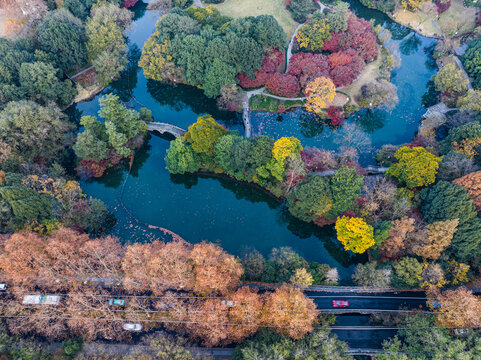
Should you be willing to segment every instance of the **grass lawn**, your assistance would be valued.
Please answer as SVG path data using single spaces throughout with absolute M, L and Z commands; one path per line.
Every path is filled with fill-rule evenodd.
M 451 0 L 451 7 L 446 11 L 441 14 L 438 23 L 441 28 L 445 34 L 452 35 L 460 35 L 466 33 L 471 32 L 475 27 L 477 8 L 473 7 L 464 7 L 463 0 Z M 454 34 L 457 30 L 458 34 Z
M 475 27 L 477 7 L 464 7 L 463 0 L 452 0 L 450 8 L 441 14 L 438 19 L 436 15 L 423 13 L 422 11 L 413 12 L 401 9 L 397 10 L 392 17 L 397 22 L 411 28 L 424 35 L 434 37 L 440 37 L 440 28 L 445 35 L 453 37 L 461 35 L 472 31 Z M 437 25 L 433 24 L 433 20 Z
M 303 106 L 304 102 L 299 100 L 290 100 L 286 101 L 280 100 L 259 94 L 250 98 L 249 107 L 250 105 L 251 110 L 272 111 L 279 111 L 279 105 L 284 105 L 286 110 L 292 107 L 296 107 Z
M 384 57 L 381 53 L 376 60 L 366 65 L 358 79 L 355 82 L 348 86 L 341 88 L 342 92 L 348 94 L 351 100 L 351 103 L 357 105 L 355 98 L 357 94 L 359 94 L 362 86 L 378 78 L 379 74 L 379 69 L 384 59 Z
M 290 38 L 298 24 L 298 23 L 293 20 L 289 11 L 285 7 L 284 0 L 225 0 L 225 2 L 220 4 L 215 5 L 223 15 L 235 18 L 240 17 L 264 15 L 273 15 L 286 33 L 288 38 Z

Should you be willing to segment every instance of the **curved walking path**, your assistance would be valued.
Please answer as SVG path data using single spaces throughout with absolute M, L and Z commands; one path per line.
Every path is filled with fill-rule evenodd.
M 323 13 L 325 8 L 331 9 L 332 7 L 332 6 L 324 4 L 320 1 L 316 1 L 317 4 L 319 5 L 321 13 Z
M 262 94 L 266 96 L 280 100 L 287 101 L 291 100 L 294 101 L 304 101 L 310 97 L 304 97 L 292 98 L 282 97 L 270 94 L 265 92 L 265 87 L 258 89 L 246 92 L 246 96 L 243 103 L 243 113 L 242 115 L 245 132 L 245 137 L 252 137 L 252 127 L 250 119 L 250 112 L 249 101 L 251 97 L 257 95 Z M 298 25 L 295 30 L 290 40 L 286 53 L 286 66 L 285 73 L 287 73 L 289 66 L 289 62 L 292 56 L 292 51 L 294 44 L 295 39 L 297 34 L 299 30 L 306 22 Z M 326 5 L 319 1 L 316 3 L 320 6 L 320 11 L 323 12 L 325 8 L 331 8 L 330 6 Z M 201 4 L 199 0 L 194 0 L 194 4 L 198 7 L 197 2 Z
M 464 67 L 461 61 L 458 56 L 459 55 L 455 55 L 453 56 L 456 63 L 459 68 L 464 74 L 464 75 L 468 80 L 468 90 L 472 90 L 473 88 L 471 82 L 471 80 Z
M 263 86 L 262 88 L 250 91 L 246 93 L 246 97 L 243 103 L 243 120 L 245 131 L 245 137 L 250 138 L 252 135 L 252 128 L 250 118 L 250 109 L 249 105 L 250 99 L 253 96 L 263 93 L 265 89 Z
M 279 97 L 265 92 L 265 87 L 250 91 L 247 92 L 243 104 L 243 114 L 242 116 L 244 125 L 245 133 L 245 137 L 250 138 L 252 135 L 252 128 L 250 118 L 250 111 L 249 102 L 251 97 L 260 94 L 264 94 L 267 96 L 281 100 L 304 100 L 307 98 L 291 98 Z M 292 50 L 296 35 L 298 31 L 305 23 L 303 23 L 298 25 L 293 34 L 289 43 L 286 55 L 286 66 L 285 73 L 287 73 L 290 60 L 292 56 Z
M 305 23 L 306 22 L 303 23 L 298 25 L 293 34 L 289 43 L 289 44 L 286 55 L 286 66 L 285 73 L 287 73 L 289 65 L 289 62 L 292 56 L 292 50 L 296 36 L 299 30 Z
M 367 173 L 365 174 L 369 176 L 372 175 L 377 175 L 386 173 L 388 169 L 387 167 L 373 166 L 370 165 L 362 169 Z M 320 171 L 314 172 L 311 174 L 317 175 L 323 177 L 331 176 L 337 173 L 337 170 L 326 170 L 324 171 Z

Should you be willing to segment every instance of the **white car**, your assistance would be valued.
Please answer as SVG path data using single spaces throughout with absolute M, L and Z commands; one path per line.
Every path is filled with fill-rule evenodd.
M 228 307 L 232 307 L 237 306 L 237 301 L 226 300 L 222 300 L 221 303 L 223 305 Z
M 142 326 L 141 324 L 126 323 L 123 325 L 123 329 L 129 331 L 141 331 L 143 327 Z
M 7 287 L 7 284 L 3 283 L 0 283 L 0 291 L 6 291 Z
M 60 302 L 61 298 L 60 296 L 48 295 L 25 295 L 23 299 L 22 304 L 31 305 L 58 305 Z

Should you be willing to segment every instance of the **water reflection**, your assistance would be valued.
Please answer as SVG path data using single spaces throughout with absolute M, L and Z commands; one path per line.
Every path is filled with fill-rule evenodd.
M 361 111 L 356 115 L 360 115 L 355 117 L 355 121 L 361 128 L 363 130 L 368 133 L 372 133 L 377 130 L 383 128 L 387 119 L 388 113 L 380 109 L 366 109 Z
M 421 44 L 421 39 L 419 38 L 415 32 L 412 32 L 409 37 L 408 37 L 401 41 L 400 46 L 400 50 L 403 55 L 411 55 L 418 51 L 418 49 Z
M 299 116 L 299 125 L 301 129 L 301 134 L 306 138 L 312 138 L 321 134 L 324 129 L 324 125 L 323 120 L 314 114 L 305 112 L 302 112 Z
M 136 3 L 134 7 L 130 9 L 133 13 L 133 19 L 132 19 L 134 22 L 144 16 L 147 9 L 148 3 L 145 2 L 141 0 Z
M 195 87 L 181 84 L 177 85 L 166 84 L 153 80 L 147 80 L 147 89 L 149 93 L 156 101 L 159 105 L 169 105 L 174 111 L 180 111 L 187 108 L 198 114 L 210 113 L 215 119 L 220 118 L 232 121 L 233 122 L 238 122 L 239 118 L 236 113 L 218 110 L 215 99 L 206 98 L 202 90 Z
M 125 70 L 121 74 L 118 80 L 113 82 L 110 86 L 111 88 L 111 92 L 118 96 L 124 102 L 129 102 L 134 95 L 134 91 L 137 87 L 138 73 L 140 69 L 138 65 L 141 55 L 141 49 L 135 44 L 131 44 L 127 55 L 128 59 L 128 64 Z

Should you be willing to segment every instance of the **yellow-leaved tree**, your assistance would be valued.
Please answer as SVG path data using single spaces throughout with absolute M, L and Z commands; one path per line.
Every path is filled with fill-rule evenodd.
M 397 150 L 394 156 L 398 161 L 390 166 L 387 172 L 387 174 L 394 177 L 411 189 L 428 185 L 434 183 L 439 166 L 442 159 L 428 151 L 422 147 L 413 147 L 403 146 Z
M 164 74 L 163 74 L 165 66 L 175 66 L 172 60 L 172 56 L 168 54 L 169 41 L 167 40 L 160 44 L 158 39 L 159 33 L 157 30 L 147 41 L 144 45 L 141 58 L 138 65 L 144 70 L 145 75 L 148 79 L 152 79 L 160 81 L 165 80 Z
M 285 169 L 285 159 L 290 157 L 294 158 L 299 156 L 301 151 L 303 149 L 299 139 L 292 137 L 282 137 L 275 142 L 272 149 L 272 158 L 264 165 L 260 166 L 257 170 L 258 175 L 263 178 L 267 178 L 271 176 L 282 182 Z
M 335 97 L 336 89 L 334 84 L 330 78 L 324 77 L 318 77 L 307 84 L 304 92 L 309 98 L 305 101 L 305 106 L 308 111 L 313 112 L 317 114 L 321 113 L 324 108 L 326 108 L 327 104 L 333 101 Z
M 275 142 L 272 149 L 272 154 L 275 159 L 282 162 L 288 157 L 299 155 L 302 150 L 303 149 L 299 139 L 292 137 L 282 137 Z
M 319 51 L 323 46 L 325 41 L 331 40 L 331 33 L 329 24 L 326 18 L 312 18 L 302 26 L 299 30 L 296 35 L 296 39 L 300 46 L 298 47 L 307 49 L 309 51 Z
M 357 253 L 363 253 L 375 244 L 374 238 L 373 227 L 365 222 L 362 218 L 342 216 L 337 218 L 335 227 L 338 240 L 343 244 L 345 249 Z

